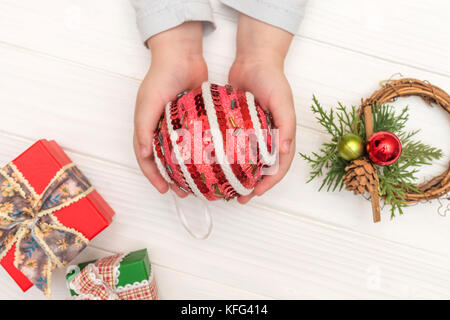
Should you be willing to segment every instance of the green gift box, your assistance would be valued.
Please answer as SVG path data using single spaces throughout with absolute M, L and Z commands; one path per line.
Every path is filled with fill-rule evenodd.
M 118 254 L 97 260 L 91 261 L 68 267 L 66 275 L 66 280 L 72 296 L 77 299 L 90 300 L 109 300 L 113 299 L 122 300 L 157 300 L 157 288 L 146 248 L 126 254 Z

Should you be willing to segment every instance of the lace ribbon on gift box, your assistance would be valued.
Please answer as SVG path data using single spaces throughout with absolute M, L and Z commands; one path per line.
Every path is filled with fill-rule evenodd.
M 53 213 L 76 202 L 85 197 L 94 190 L 88 180 L 73 163 L 66 165 L 58 171 L 41 194 L 38 194 L 20 171 L 13 163 L 10 163 L 0 171 L 0 261 L 4 258 L 10 250 L 14 250 L 14 266 L 20 271 L 49 298 L 51 294 L 51 278 L 52 270 L 56 267 L 63 267 L 74 258 L 85 248 L 89 241 L 84 235 L 75 229 L 64 226 Z
M 79 300 L 157 300 L 157 289 L 154 277 L 152 271 L 148 279 L 123 286 L 118 286 L 120 273 L 119 269 L 121 262 L 125 255 L 123 254 L 117 254 L 112 256 L 106 257 L 89 264 L 81 270 L 78 266 L 68 266 L 67 275 L 75 271 L 75 276 L 69 281 L 69 288 L 74 291 L 77 295 L 74 299 Z

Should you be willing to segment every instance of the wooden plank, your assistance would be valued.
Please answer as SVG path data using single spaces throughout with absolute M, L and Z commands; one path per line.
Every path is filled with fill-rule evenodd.
M 448 19 L 449 1 L 435 0 L 425 2 L 419 1 L 392 1 L 386 0 L 374 2 L 366 0 L 362 1 L 357 0 L 347 1 L 325 0 L 327 1 L 310 1 L 307 11 L 305 20 L 300 30 L 299 35 L 343 47 L 347 50 L 356 51 L 393 61 L 399 64 L 411 66 L 448 76 L 450 75 L 450 67 L 447 54 L 450 42 L 450 31 Z
M 132 130 L 134 101 L 138 86 L 137 81 L 96 72 L 79 66 L 68 64 L 64 61 L 51 59 L 41 56 L 30 55 L 24 50 L 11 50 L 4 46 L 0 50 L 1 68 L 5 67 L 5 71 L 0 78 L 0 92 L 1 110 L 5 113 L 4 117 L 9 119 L 1 129 L 24 136 L 37 138 L 41 137 L 56 138 L 63 145 L 87 154 L 94 150 L 93 155 L 132 167 L 136 166 L 132 146 Z
M 127 0 L 104 4 L 105 8 L 114 12 L 100 11 L 101 3 L 86 7 L 82 3 L 77 10 L 71 3 L 48 1 L 37 7 L 28 1 L 21 5 L 11 1 L 0 2 L 5 7 L 1 11 L 5 16 L 0 21 L 0 37 L 4 42 L 16 44 L 22 47 L 38 51 L 80 63 L 82 68 L 93 68 L 114 75 L 119 74 L 141 80 L 148 67 L 149 59 L 147 50 L 140 45 L 136 45 L 137 35 L 134 29 L 134 13 Z M 427 80 L 445 89 L 450 86 L 449 78 L 422 71 L 415 68 L 369 57 L 330 45 L 309 39 L 297 38 L 292 45 L 286 64 L 287 75 L 293 88 L 297 112 L 298 122 L 308 127 L 319 129 L 308 109 L 312 94 L 316 94 L 321 102 L 326 106 L 335 105 L 338 100 L 346 104 L 359 104 L 360 98 L 369 96 L 378 86 L 378 81 L 385 79 L 398 72 L 404 75 Z M 211 80 L 221 83 L 226 83 L 228 68 L 232 62 L 234 54 L 234 36 L 236 29 L 235 23 L 226 18 L 233 14 L 233 10 L 227 9 L 226 14 L 217 16 L 218 29 L 213 33 L 205 37 L 205 55 L 208 61 Z M 448 118 L 439 113 L 429 113 L 431 118 L 422 119 L 418 117 L 424 107 L 420 106 L 419 111 L 413 119 L 421 119 L 419 125 L 424 121 L 430 132 L 429 137 L 440 136 Z M 123 37 L 128 34 L 131 39 L 129 45 L 111 40 L 106 36 L 110 35 L 107 15 L 113 16 L 114 26 L 126 25 L 128 29 L 113 33 Z M 133 106 L 135 88 L 131 85 L 120 84 L 122 97 L 114 100 L 121 104 L 120 111 L 128 110 L 122 105 Z M 39 32 L 40 37 L 51 37 L 47 39 L 29 36 L 30 28 L 23 28 L 22 17 L 31 22 L 38 19 L 35 24 L 50 29 Z M 80 10 L 80 22 L 83 26 L 78 33 L 70 29 L 71 21 L 78 18 L 68 18 L 63 15 L 66 11 L 77 16 Z M 121 55 L 123 48 L 140 55 L 140 57 Z M 215 5 L 217 13 L 226 10 L 220 5 Z M 21 21 L 14 23 L 9 20 L 21 16 Z M 9 56 L 5 63 L 10 64 L 14 59 Z M 20 30 L 27 34 L 14 34 Z M 409 100 L 402 100 L 401 104 L 406 104 Z M 102 97 L 97 106 L 106 99 Z M 93 20 L 97 21 L 97 28 L 93 24 Z M 112 49 L 113 42 L 118 48 Z M 134 93 L 128 95 L 123 90 Z M 92 23 L 84 25 L 81 21 Z M 25 40 L 33 42 L 18 43 Z M 59 19 L 50 19 L 49 15 Z M 131 118 L 128 113 L 125 119 Z M 443 142 L 444 148 L 449 145 Z M 115 161 L 122 162 L 122 158 Z M 115 84 L 122 83 L 117 80 Z
M 414 248 L 395 241 L 389 241 L 303 217 L 298 217 L 271 209 L 218 202 L 211 204 L 215 225 L 211 238 L 206 241 L 198 241 L 190 238 L 180 225 L 170 196 L 158 194 L 149 188 L 149 184 L 137 170 L 125 168 L 69 151 L 71 157 L 87 175 L 100 192 L 117 212 L 114 223 L 91 242 L 93 246 L 111 251 L 127 251 L 143 247 L 148 247 L 153 262 L 157 265 L 236 288 L 259 295 L 280 298 L 442 298 L 450 296 L 450 257 Z M 4 164 L 28 145 L 29 141 L 2 134 L 0 138 L 0 161 Z M 188 199 L 182 204 L 187 212 L 198 212 L 198 203 Z M 430 235 L 423 219 L 421 236 L 426 243 Z M 445 252 L 445 241 L 441 241 L 440 247 L 435 243 L 430 248 Z M 387 229 L 394 233 L 403 232 L 398 228 Z M 410 229 L 408 233 L 412 238 L 414 233 Z M 172 292 L 164 297 L 172 297 Z M 301 202 L 298 207 L 303 210 Z M 216 297 L 223 296 L 218 292 Z M 441 232 L 434 228 L 435 233 Z
M 30 137 L 35 137 L 39 135 L 52 136 L 56 135 L 62 144 L 80 152 L 90 154 L 132 167 L 136 167 L 131 145 L 132 135 L 132 111 L 139 82 L 110 74 L 101 73 L 45 56 L 28 55 L 28 51 L 0 45 L 0 64 L 3 74 L 0 84 L 4 89 L 0 94 L 2 105 L 6 106 L 5 117 L 15 120 L 6 122 L 2 126 L 3 130 Z M 358 55 L 351 55 L 341 50 L 324 45 L 306 44 L 301 51 L 299 46 L 293 46 L 288 62 L 290 72 L 288 75 L 294 91 L 298 123 L 304 127 L 321 130 L 309 109 L 312 95 L 316 94 L 325 107 L 336 105 L 337 99 L 346 104 L 357 104 L 361 97 L 366 97 L 377 88 L 377 80 L 386 78 L 393 73 L 399 71 L 409 75 L 428 80 L 444 88 L 450 83 L 447 78 L 423 72 L 412 74 L 393 64 Z M 432 143 L 446 151 L 450 150 L 447 141 L 436 141 L 435 137 L 445 135 L 448 117 L 440 109 L 424 113 L 426 107 L 418 103 L 412 114 L 411 128 L 422 128 L 427 133 L 420 137 L 426 142 Z M 215 60 L 210 65 L 210 80 L 225 84 L 227 69 L 232 60 L 226 46 L 217 43 L 213 56 L 206 56 L 210 60 Z M 233 26 L 230 22 L 227 28 L 221 28 L 222 32 L 231 36 Z M 82 133 L 88 137 L 88 141 L 72 138 Z M 349 73 L 347 65 L 365 73 Z M 407 103 L 411 100 L 402 100 L 398 103 Z M 294 59 L 298 53 L 300 59 Z
M 423 70 L 431 71 L 437 74 L 449 76 L 450 70 L 447 54 L 450 42 L 450 31 L 448 22 L 449 2 L 441 0 L 432 0 L 428 2 L 400 0 L 395 1 L 383 0 L 374 2 L 369 0 L 348 0 L 344 2 L 337 0 L 308 1 L 305 11 L 304 18 L 296 36 L 296 41 L 307 39 L 341 48 L 350 52 L 356 52 L 379 59 L 393 62 L 399 65 L 410 66 Z M 212 0 L 215 14 L 234 22 L 237 21 L 238 12 L 224 5 L 218 0 Z
M 86 154 L 137 170 L 131 144 L 132 134 L 132 103 L 138 85 L 136 81 L 94 71 L 47 57 L 31 55 L 21 50 L 0 45 L 0 65 L 2 70 L 0 100 L 4 117 L 9 120 L 2 123 L 2 129 L 17 135 L 35 139 L 39 137 L 56 138 L 63 146 L 79 153 Z M 255 203 L 293 214 L 306 216 L 389 239 L 440 252 L 448 253 L 449 249 L 441 245 L 446 238 L 444 229 L 441 233 L 434 231 L 448 227 L 448 220 L 441 218 L 436 212 L 438 206 L 436 202 L 431 205 L 421 205 L 408 209 L 409 214 L 391 223 L 384 212 L 383 219 L 388 226 L 376 228 L 369 223 L 366 215 L 358 212 L 371 212 L 367 202 L 348 193 L 322 194 L 316 192 L 317 183 L 305 185 L 309 168 L 297 155 L 288 174 L 281 183 L 263 197 L 254 200 Z M 436 119 L 438 126 L 427 122 L 440 112 L 427 113 L 419 112 L 417 119 L 423 122 L 424 137 L 445 150 L 448 156 L 449 145 L 444 138 L 434 141 L 436 136 L 444 136 L 446 125 L 442 119 Z M 297 134 L 297 152 L 310 152 L 317 149 L 328 137 L 306 127 L 300 127 Z M 425 227 L 428 238 L 424 240 L 413 235 L 421 232 Z M 400 221 L 409 227 L 400 233 L 395 226 Z M 429 176 L 437 170 L 442 170 L 443 166 L 435 168 L 434 172 L 423 170 L 424 175 Z M 327 92 L 327 86 L 320 84 L 320 92 Z M 351 58 L 342 56 L 343 62 L 348 65 Z M 303 110 L 304 117 L 311 116 L 309 111 Z M 344 214 L 335 214 L 335 208 L 339 208 Z M 340 87 L 345 88 L 341 82 L 336 82 Z M 149 185 L 148 192 L 155 192 Z M 446 164 L 445 158 L 440 164 Z M 310 120 L 311 126 L 316 123 Z M 428 214 L 420 214 L 421 210 Z
M 360 104 L 361 98 L 366 98 L 379 88 L 379 82 L 388 79 L 397 73 L 410 77 L 427 80 L 446 91 L 450 90 L 450 78 L 419 70 L 409 67 L 377 59 L 306 39 L 300 41 L 296 39 L 293 43 L 286 59 L 285 70 L 293 91 L 297 118 L 297 124 L 301 127 L 324 131 L 315 120 L 310 108 L 314 94 L 326 109 L 336 105 L 338 101 L 348 106 Z M 414 130 L 419 128 L 424 131 L 420 134 L 420 139 L 443 149 L 448 156 L 450 149 L 448 142 L 434 138 L 448 134 L 448 114 L 439 108 L 431 108 L 417 97 L 399 99 L 395 104 L 396 108 L 401 108 L 410 105 L 410 118 L 407 128 Z M 214 35 L 227 41 L 219 41 L 211 37 L 205 38 L 205 46 L 212 48 L 205 54 L 209 64 L 210 80 L 220 83 L 226 83 L 228 68 L 232 64 L 234 53 L 234 46 L 230 47 L 229 44 L 233 39 L 236 27 L 234 22 L 221 19 L 221 27 L 216 30 Z
M 223 285 L 216 282 L 207 280 L 154 264 L 152 264 L 153 271 L 157 280 L 159 299 L 185 299 L 187 298 L 196 300 L 209 299 L 250 299 L 255 300 L 268 298 L 238 289 Z M 0 268 L 0 282 L 2 286 L 2 290 L 0 293 L 0 299 L 17 299 L 30 300 L 45 299 L 43 293 L 38 289 L 33 287 L 24 294 L 21 290 L 10 277 L 3 268 Z M 52 281 L 52 300 L 63 300 L 70 299 L 70 295 L 65 280 L 65 269 L 58 269 L 54 271 Z M 74 264 L 97 259 L 115 253 L 89 246 L 70 264 Z
M 150 53 L 141 45 L 135 22 L 135 13 L 128 0 L 100 0 L 87 2 L 66 0 L 43 0 L 38 3 L 32 0 L 24 0 L 19 2 L 12 0 L 1 0 L 0 5 L 0 37 L 1 41 L 62 58 L 95 68 L 118 73 L 136 78 L 143 78 Z M 295 42 L 301 42 L 307 39 L 340 47 L 346 51 L 356 52 L 405 65 L 431 71 L 443 75 L 450 75 L 450 68 L 447 55 L 450 38 L 447 13 L 449 9 L 448 1 L 434 0 L 428 2 L 400 0 L 396 1 L 382 0 L 375 2 L 369 1 L 351 0 L 344 2 L 336 0 L 309 1 L 306 8 L 305 17 Z M 238 13 L 215 0 L 212 2 L 218 29 L 222 28 L 223 17 L 235 22 Z M 218 40 L 217 31 L 207 37 Z M 227 40 L 228 47 L 235 40 Z M 213 48 L 205 46 L 205 52 Z
M 18 1 L 1 0 L 0 5 L 0 41 L 12 44 L 35 51 L 73 61 L 89 68 L 93 68 L 107 72 L 120 73 L 127 76 L 142 79 L 146 72 L 149 59 L 149 53 L 140 40 L 135 21 L 135 12 L 128 0 L 122 0 L 110 1 L 106 0 L 94 1 L 64 1 L 44 0 L 38 4 L 31 0 Z
M 197 297 L 208 297 L 224 288 L 240 288 L 216 296 L 226 298 L 241 294 L 250 297 L 250 293 L 277 298 L 381 298 L 448 297 L 450 285 L 447 280 L 449 274 L 448 221 L 437 214 L 438 203 L 421 205 L 409 209 L 407 214 L 390 222 L 384 217 L 380 226 L 370 224 L 370 204 L 348 193 L 320 194 L 316 192 L 317 184 L 304 185 L 308 169 L 300 159 L 296 158 L 287 177 L 267 195 L 253 201 L 251 207 L 217 203 L 212 206 L 216 224 L 212 239 L 200 243 L 188 238 L 177 221 L 171 199 L 156 193 L 137 170 L 131 146 L 132 109 L 138 84 L 148 66 L 149 55 L 139 42 L 134 25 L 134 13 L 126 0 L 90 4 L 43 0 L 38 6 L 32 1 L 4 1 L 0 3 L 0 65 L 0 106 L 5 120 L 1 129 L 14 135 L 3 135 L 1 160 L 5 163 L 38 137 L 55 137 L 70 153 L 118 211 L 115 224 L 93 243 L 103 249 L 124 251 L 147 245 L 157 266 L 183 274 L 192 284 L 193 296 L 204 279 L 206 288 Z M 297 151 L 311 152 L 325 139 L 308 109 L 313 92 L 327 107 L 339 100 L 347 104 L 357 104 L 360 98 L 369 95 L 377 86 L 376 82 L 397 72 L 427 80 L 447 90 L 449 82 L 441 56 L 431 53 L 434 65 L 420 65 L 421 53 L 411 49 L 413 57 L 402 64 L 391 62 L 395 57 L 355 50 L 338 41 L 334 43 L 304 36 L 295 40 L 286 63 L 287 75 L 293 87 L 299 126 Z M 209 65 L 211 80 L 224 83 L 233 57 L 235 24 L 228 14 L 219 12 L 217 32 L 205 37 L 205 55 Z M 423 127 L 423 139 L 448 151 L 447 139 L 435 139 L 447 135 L 447 116 L 436 110 L 428 112 L 414 99 L 404 101 L 414 106 L 412 128 Z M 178 281 L 175 277 L 165 298 L 186 296 L 175 289 Z M 196 203 L 189 199 L 185 205 L 192 209 Z M 189 284 L 179 280 L 184 293 Z M 436 34 L 446 40 L 445 29 Z M 440 63 L 445 72 L 435 69 Z M 434 173 L 424 169 L 425 176 Z M 414 49 L 417 43 L 406 44 Z M 402 51 L 397 47 L 393 56 Z M 36 26 L 30 32 L 29 24 Z

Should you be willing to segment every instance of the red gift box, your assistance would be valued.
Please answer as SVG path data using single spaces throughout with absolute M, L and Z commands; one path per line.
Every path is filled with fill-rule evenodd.
M 64 166 L 73 162 L 70 159 L 58 144 L 54 141 L 43 140 L 38 141 L 13 161 L 14 164 L 28 181 L 38 194 L 42 193 L 56 173 Z M 102 197 L 94 190 L 85 197 L 74 203 L 55 212 L 54 214 L 63 225 L 77 230 L 90 240 L 93 238 L 111 223 L 114 212 Z M 23 291 L 28 290 L 33 285 L 27 277 L 14 266 L 15 248 L 15 244 L 8 252 L 6 256 L 1 260 L 1 264 L 17 283 Z

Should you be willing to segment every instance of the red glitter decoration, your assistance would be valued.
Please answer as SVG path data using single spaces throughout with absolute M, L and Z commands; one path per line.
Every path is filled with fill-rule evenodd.
M 380 131 L 374 133 L 369 139 L 366 147 L 370 160 L 374 163 L 378 165 L 384 166 L 392 164 L 397 161 L 401 154 L 402 150 L 402 146 L 401 142 L 398 137 L 394 134 L 390 132 L 386 131 Z
M 272 127 L 271 116 L 263 111 L 252 95 L 248 99 L 247 92 L 235 89 L 228 85 L 224 86 L 205 83 L 200 87 L 178 94 L 166 108 L 154 133 L 154 140 L 155 160 L 159 164 L 158 168 L 168 182 L 176 184 L 184 193 L 192 193 L 208 200 L 231 199 L 252 190 L 263 174 L 263 167 L 267 165 L 260 156 L 259 150 L 262 146 L 258 140 L 251 146 L 250 139 L 258 139 L 255 130 L 258 126 L 261 131 L 267 130 L 267 136 L 263 132 L 258 133 L 268 153 L 272 153 Z M 223 143 L 223 149 L 219 151 L 230 159 L 227 167 L 216 159 L 216 148 L 218 143 Z M 186 135 L 179 134 L 176 140 L 172 142 L 171 131 L 175 133 L 180 129 L 185 130 Z M 195 150 L 200 150 L 200 158 L 196 159 Z M 233 144 L 229 148 L 226 143 L 229 139 Z M 214 132 L 222 141 L 213 138 Z M 201 132 L 196 131 L 196 126 L 200 126 Z M 174 151 L 176 145 L 179 155 Z

